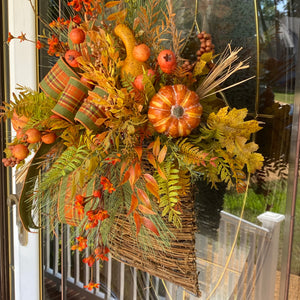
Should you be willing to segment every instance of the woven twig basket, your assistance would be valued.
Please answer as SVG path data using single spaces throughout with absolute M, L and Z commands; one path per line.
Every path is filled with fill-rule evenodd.
M 194 203 L 192 195 L 181 197 L 182 209 L 182 228 L 178 229 L 169 223 L 169 228 L 173 236 L 170 242 L 170 247 L 161 247 L 157 242 L 156 238 L 150 235 L 151 243 L 154 247 L 149 251 L 143 251 L 140 242 L 132 232 L 132 228 L 128 218 L 125 214 L 117 216 L 110 241 L 109 247 L 112 255 L 115 259 L 124 263 L 130 266 L 135 267 L 150 274 L 178 285 L 184 288 L 197 296 L 201 295 L 198 284 L 198 275 L 196 265 L 195 242 L 195 233 L 196 229 L 194 211 Z

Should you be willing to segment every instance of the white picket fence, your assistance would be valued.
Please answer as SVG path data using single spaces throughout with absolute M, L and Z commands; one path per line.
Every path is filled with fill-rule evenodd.
M 196 234 L 197 265 L 199 272 L 199 283 L 202 294 L 201 298 L 197 298 L 178 286 L 130 267 L 111 259 L 100 268 L 98 261 L 93 271 L 93 281 L 101 283 L 100 287 L 89 294 L 89 299 L 148 300 L 152 299 L 167 300 L 186 300 L 207 299 L 220 300 L 247 299 L 263 300 L 274 299 L 275 276 L 277 264 L 280 224 L 284 216 L 268 212 L 257 217 L 262 223 L 262 227 L 253 224 L 225 212 L 221 212 L 221 220 L 217 239 L 211 239 L 202 234 Z M 70 235 L 70 227 L 66 225 L 60 228 L 56 228 L 56 235 L 52 235 L 49 231 L 45 230 L 44 260 L 45 276 L 52 278 L 56 278 L 63 293 L 69 287 L 82 289 L 91 279 L 90 268 L 81 262 L 84 256 L 77 251 L 71 251 L 68 242 Z M 89 256 L 87 249 L 84 255 Z M 83 294 L 88 293 L 82 290 Z

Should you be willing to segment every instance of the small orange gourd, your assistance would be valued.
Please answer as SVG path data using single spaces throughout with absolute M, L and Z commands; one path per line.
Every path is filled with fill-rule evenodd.
M 157 94 L 154 95 L 149 104 L 148 117 L 149 120 L 153 125 L 156 131 L 174 137 L 186 136 L 190 134 L 193 129 L 199 126 L 203 109 L 199 101 L 199 96 L 194 92 L 190 90 L 184 85 L 178 84 L 179 85 L 165 86 L 160 89 Z

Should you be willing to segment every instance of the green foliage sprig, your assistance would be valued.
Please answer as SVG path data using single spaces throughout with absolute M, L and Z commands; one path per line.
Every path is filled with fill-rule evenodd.
M 45 120 L 52 115 L 51 109 L 55 106 L 56 102 L 53 98 L 47 96 L 43 93 L 38 92 L 24 86 L 18 85 L 17 90 L 19 91 L 19 95 L 13 94 L 13 101 L 7 102 L 4 103 L 5 107 L 3 107 L 4 111 L 1 115 L 7 118 L 12 118 L 15 111 L 19 116 L 24 116 L 30 119 L 30 121 L 27 126 L 29 127 L 37 124 L 41 124 L 43 120 Z

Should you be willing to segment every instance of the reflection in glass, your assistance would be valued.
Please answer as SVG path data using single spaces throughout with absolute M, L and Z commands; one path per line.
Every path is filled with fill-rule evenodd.
M 216 46 L 216 53 L 222 52 L 230 40 L 232 48 L 243 47 L 241 60 L 250 58 L 250 68 L 236 74 L 226 82 L 226 85 L 254 76 L 255 78 L 224 93 L 226 100 L 231 107 L 241 108 L 246 107 L 249 111 L 249 119 L 254 117 L 261 121 L 263 129 L 254 137 L 259 146 L 259 150 L 265 157 L 264 167 L 252 177 L 243 219 L 258 224 L 257 216 L 267 210 L 284 214 L 285 208 L 291 132 L 295 86 L 295 70 L 300 23 L 300 10 L 298 1 L 282 0 L 259 0 L 255 1 L 235 0 L 173 0 L 177 26 L 183 31 L 183 37 L 189 36 L 183 55 L 192 61 L 196 60 L 195 49 L 199 49 L 199 41 L 196 35 L 200 29 L 212 34 L 213 42 Z M 249 268 L 254 266 L 254 262 L 248 259 L 254 255 L 264 259 L 262 252 L 252 252 L 254 240 L 265 238 L 266 232 L 260 228 L 257 237 L 246 227 L 241 229 L 238 236 L 237 245 L 233 250 L 232 260 L 228 266 L 223 281 L 218 282 L 230 253 L 237 229 L 237 221 L 220 212 L 224 210 L 236 216 L 240 216 L 244 197 L 220 184 L 216 191 L 203 181 L 195 182 L 196 213 L 198 230 L 196 241 L 197 247 L 200 286 L 203 292 L 203 300 L 218 285 L 213 297 L 220 296 L 227 300 L 234 291 L 245 298 L 254 292 L 251 288 L 241 291 L 240 276 L 247 260 Z M 53 15 L 58 16 L 57 5 L 58 1 L 39 1 L 43 15 L 50 14 L 53 20 Z M 292 273 L 300 275 L 299 263 L 300 251 L 297 241 L 300 239 L 299 232 L 295 238 Z M 53 62 L 48 62 L 41 54 L 41 78 L 45 75 Z M 160 295 L 167 296 L 166 285 L 153 279 L 153 285 L 157 285 Z M 127 281 L 132 285 L 132 271 L 126 268 Z M 139 282 L 141 291 L 144 287 L 144 273 Z M 219 105 L 226 105 L 221 96 Z M 151 296 L 154 300 L 156 295 L 151 289 Z M 255 280 L 250 272 L 248 279 Z M 118 290 L 116 282 L 113 289 Z M 64 4 L 68 1 L 60 1 Z

